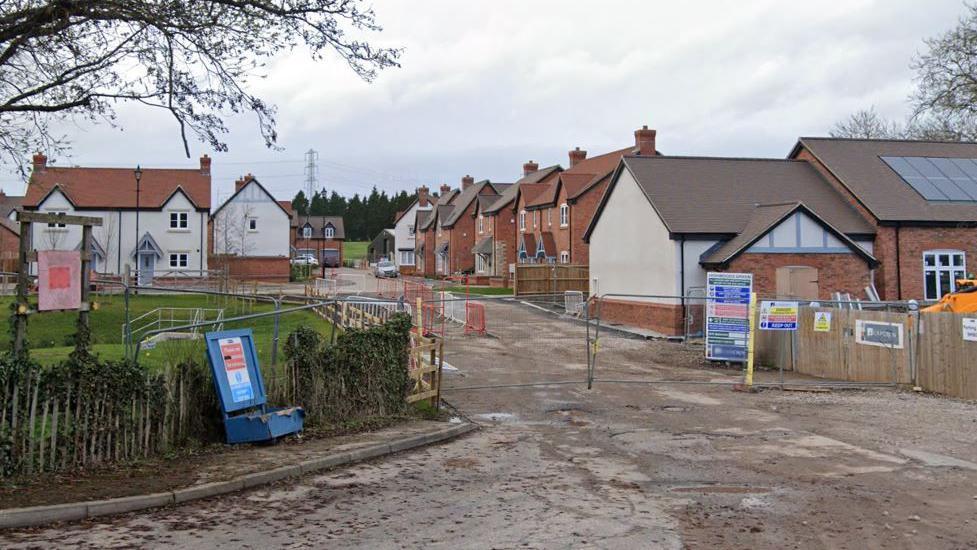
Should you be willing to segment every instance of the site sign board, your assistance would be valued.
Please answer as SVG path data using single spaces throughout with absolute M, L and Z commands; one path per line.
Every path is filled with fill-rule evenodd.
M 831 328 L 831 320 L 832 316 L 831 312 L 819 312 L 817 310 L 814 314 L 814 332 L 830 332 Z
M 877 321 L 856 319 L 855 336 L 856 343 L 866 345 L 898 349 L 904 348 L 904 327 L 902 323 L 896 323 Z
M 962 321 L 962 335 L 964 340 L 977 342 L 977 318 L 964 318 Z
M 43 250 L 37 252 L 38 268 L 38 311 L 78 309 L 81 303 L 81 260 L 79 251 L 53 250 Z
M 744 273 L 726 273 L 708 272 L 707 277 L 706 329 L 706 358 L 712 360 L 745 362 L 747 358 L 747 351 L 749 331 L 749 308 L 753 279 L 752 274 Z
M 798 324 L 798 302 L 784 301 L 761 301 L 760 312 L 759 329 L 764 330 L 773 330 L 796 331 Z
M 252 331 L 248 329 L 236 329 L 227 331 L 209 333 L 205 335 L 208 357 L 211 367 L 214 382 L 224 412 L 228 413 L 265 404 L 266 398 L 256 352 Z

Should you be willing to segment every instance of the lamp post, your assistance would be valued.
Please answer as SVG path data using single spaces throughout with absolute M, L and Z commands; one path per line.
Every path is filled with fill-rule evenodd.
M 137 165 L 134 174 L 136 185 L 136 203 L 135 226 L 135 245 L 136 249 L 135 253 L 137 265 L 136 264 L 137 284 L 139 279 L 140 259 L 138 247 L 139 247 L 139 220 L 140 198 L 140 183 L 142 175 L 142 171 L 140 165 Z

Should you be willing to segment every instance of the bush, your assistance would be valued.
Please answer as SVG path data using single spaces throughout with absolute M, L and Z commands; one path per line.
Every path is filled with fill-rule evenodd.
M 345 422 L 373 417 L 400 414 L 407 410 L 406 397 L 409 389 L 408 368 L 410 317 L 404 314 L 397 314 L 383 325 L 363 330 L 350 329 L 339 335 L 334 346 L 325 345 L 318 333 L 307 327 L 301 327 L 289 335 L 284 349 L 289 365 L 289 376 L 293 381 L 292 404 L 305 407 L 308 425 Z

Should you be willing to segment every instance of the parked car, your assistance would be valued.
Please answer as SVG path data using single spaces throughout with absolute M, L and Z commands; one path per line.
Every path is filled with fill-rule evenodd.
M 390 261 L 384 260 L 379 262 L 378 262 L 374 268 L 374 275 L 379 278 L 386 277 L 399 277 L 399 271 L 396 265 Z
M 299 255 L 295 257 L 291 260 L 291 265 L 304 266 L 309 266 L 316 267 L 320 264 L 315 257 L 309 254 L 305 254 L 303 255 Z

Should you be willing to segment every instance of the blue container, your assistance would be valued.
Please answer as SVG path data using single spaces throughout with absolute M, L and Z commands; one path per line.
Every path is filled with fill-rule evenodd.
M 301 407 L 275 408 L 268 407 L 254 344 L 253 334 L 250 328 L 210 333 L 205 334 L 208 358 L 212 370 L 215 388 L 219 396 L 228 444 L 270 441 L 282 436 L 299 432 L 303 429 L 304 411 Z

